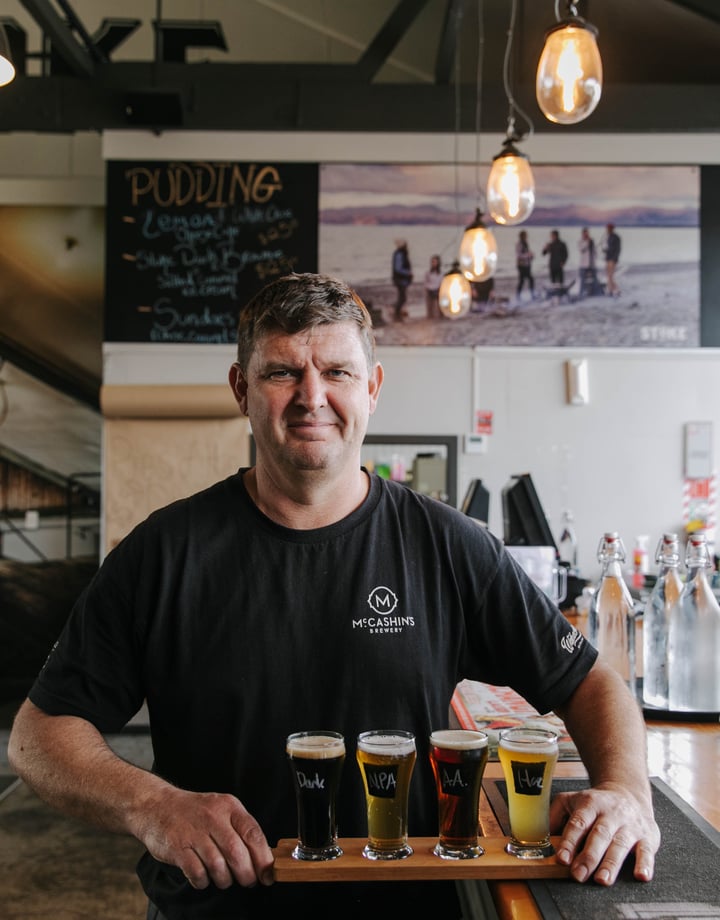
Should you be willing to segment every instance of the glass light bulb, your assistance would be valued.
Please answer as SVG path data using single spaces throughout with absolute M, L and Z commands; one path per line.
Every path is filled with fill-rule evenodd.
M 467 227 L 462 239 L 459 252 L 459 261 L 462 272 L 467 279 L 474 282 L 486 280 L 494 274 L 498 259 L 497 244 L 493 234 L 480 221 Z
M 470 283 L 459 270 L 457 263 L 451 272 L 445 275 L 441 283 L 438 294 L 439 307 L 444 316 L 453 319 L 459 318 L 469 312 L 472 302 L 472 291 Z
M 521 223 L 529 217 L 533 210 L 535 202 L 535 185 L 528 159 L 520 153 L 507 151 L 494 158 L 486 191 L 486 198 L 489 213 L 498 224 L 513 225 Z
M 536 96 L 539 107 L 548 120 L 561 124 L 574 124 L 583 120 L 593 112 L 599 102 L 602 91 L 602 63 L 597 45 L 595 28 L 579 19 L 564 21 L 547 33 L 546 40 L 538 65 L 536 80 Z
M 0 24 L 0 87 L 9 83 L 14 79 L 16 71 L 11 58 L 6 32 L 4 27 Z
M 12 81 L 15 76 L 15 69 L 11 61 L 7 58 L 1 55 L 0 56 L 0 86 L 4 86 Z

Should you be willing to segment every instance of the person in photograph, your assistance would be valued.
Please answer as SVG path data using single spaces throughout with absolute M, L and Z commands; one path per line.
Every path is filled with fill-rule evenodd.
M 581 297 L 590 295 L 595 291 L 596 273 L 595 242 L 591 236 L 588 227 L 582 229 L 580 239 L 578 244 L 579 256 L 580 294 Z
M 264 920 L 275 917 L 395 920 L 400 892 L 425 915 L 460 920 L 463 912 L 452 880 L 276 882 L 272 846 L 297 834 L 296 804 L 284 745 L 290 732 L 321 728 L 343 733 L 349 753 L 338 792 L 337 818 L 342 838 L 367 834 L 367 808 L 360 771 L 353 761 L 357 734 L 371 727 L 404 729 L 415 735 L 418 755 L 410 789 L 410 834 L 427 838 L 437 833 L 437 794 L 428 756 L 430 731 L 447 726 L 452 692 L 463 678 L 514 688 L 541 713 L 553 711 L 563 720 L 589 773 L 587 789 L 556 793 L 550 808 L 558 860 L 576 881 L 612 885 L 628 856 L 637 881 L 650 881 L 661 836 L 654 819 L 642 712 L 622 679 L 504 548 L 503 542 L 459 510 L 362 467 L 363 443 L 385 381 L 369 314 L 358 294 L 340 279 L 309 273 L 281 277 L 255 294 L 239 313 L 236 355 L 227 376 L 239 413 L 249 421 L 256 443 L 255 461 L 203 490 L 155 511 L 110 551 L 79 600 L 14 721 L 7 752 L 12 769 L 49 805 L 108 830 L 135 836 L 145 849 L 136 868 L 148 900 L 147 920 Z M 147 707 L 154 765 L 149 771 L 118 757 L 104 736 L 121 730 L 143 705 Z
M 529 245 L 526 231 L 523 230 L 519 232 L 518 240 L 516 244 L 516 264 L 518 272 L 518 280 L 516 292 L 517 298 L 519 301 L 526 282 L 530 291 L 531 299 L 534 299 L 534 278 L 532 272 L 532 262 L 534 258 L 534 254 Z
M 444 276 L 442 271 L 440 255 L 432 255 L 429 267 L 424 276 L 424 286 L 426 305 L 426 311 L 428 319 L 439 319 L 443 317 L 439 307 L 439 289 Z
M 541 253 L 548 256 L 548 265 L 550 284 L 556 286 L 562 286 L 564 283 L 564 267 L 568 258 L 568 251 L 567 246 L 561 238 L 558 230 L 552 230 L 549 241 L 545 245 Z
M 407 240 L 399 239 L 395 241 L 395 249 L 392 256 L 392 281 L 396 291 L 396 300 L 394 306 L 394 320 L 400 322 L 408 316 L 405 307 L 407 300 L 407 290 L 413 279 L 412 267 L 409 255 Z
M 603 249 L 605 258 L 606 272 L 606 293 L 610 296 L 616 297 L 620 295 L 620 290 L 615 280 L 615 275 L 619 259 L 621 248 L 621 239 L 615 228 L 615 224 L 607 223 L 603 244 Z

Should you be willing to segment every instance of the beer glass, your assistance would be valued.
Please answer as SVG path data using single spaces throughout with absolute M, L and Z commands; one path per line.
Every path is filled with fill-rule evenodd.
M 520 726 L 500 732 L 498 752 L 506 781 L 507 787 L 511 840 L 506 847 L 507 852 L 520 858 L 538 858 L 552 855 L 555 851 L 550 842 L 549 821 L 549 810 L 552 776 L 558 756 L 558 736 L 554 731 Z
M 434 849 L 434 853 L 444 859 L 466 859 L 480 857 L 485 852 L 478 842 L 479 822 L 479 798 L 484 770 L 488 759 L 488 736 L 485 732 L 462 730 L 439 730 L 430 735 L 430 760 L 436 783 L 439 815 L 439 839 Z
M 327 860 L 340 857 L 344 851 L 337 845 L 336 796 L 345 757 L 344 737 L 340 734 L 330 731 L 306 731 L 290 734 L 286 742 L 286 750 L 296 796 L 298 827 L 298 842 L 292 853 L 293 857 L 300 860 Z
M 411 778 L 416 758 L 415 739 L 413 733 L 397 730 L 377 730 L 360 733 L 357 742 L 357 758 L 361 772 L 366 796 L 368 831 L 368 841 L 362 853 L 365 857 L 375 860 L 401 859 L 412 855 L 413 851 L 408 842 L 408 798 Z

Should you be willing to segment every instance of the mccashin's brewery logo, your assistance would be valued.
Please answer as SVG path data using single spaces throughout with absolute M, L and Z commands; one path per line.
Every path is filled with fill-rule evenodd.
M 390 588 L 383 586 L 378 586 L 371 591 L 367 600 L 368 605 L 372 611 L 372 615 L 352 620 L 352 629 L 367 629 L 371 634 L 400 633 L 407 627 L 414 627 L 414 616 L 401 616 L 396 613 L 398 602 L 397 596 Z

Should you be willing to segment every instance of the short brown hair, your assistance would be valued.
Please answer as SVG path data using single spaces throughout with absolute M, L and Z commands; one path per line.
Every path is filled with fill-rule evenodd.
M 344 322 L 354 322 L 358 328 L 370 370 L 375 363 L 375 344 L 371 317 L 365 305 L 356 292 L 341 280 L 326 275 L 310 273 L 293 273 L 280 278 L 261 289 L 240 312 L 237 337 L 237 361 L 242 371 L 246 374 L 250 359 L 258 341 L 270 332 L 279 331 L 291 335 L 310 328 Z

